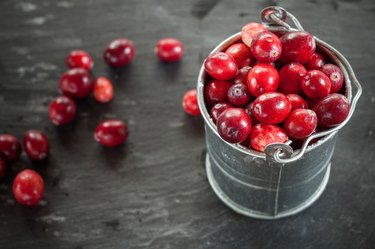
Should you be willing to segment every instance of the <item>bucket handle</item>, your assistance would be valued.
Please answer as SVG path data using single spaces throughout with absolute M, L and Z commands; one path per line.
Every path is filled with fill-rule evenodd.
M 297 153 L 293 153 L 293 148 L 286 143 L 272 143 L 265 148 L 266 160 L 272 160 L 282 164 L 294 162 L 302 158 L 310 142 L 314 139 L 335 133 L 347 124 L 353 114 L 359 98 L 362 92 L 362 88 L 356 77 L 352 68 L 346 58 L 338 51 L 330 45 L 314 37 L 316 39 L 332 52 L 340 61 L 347 72 L 351 82 L 356 88 L 356 93 L 350 104 L 350 110 L 348 116 L 342 123 L 337 126 L 327 130 L 313 134 L 306 139 L 302 145 L 301 149 Z M 290 18 L 299 31 L 304 31 L 303 27 L 293 15 L 281 7 L 277 6 L 271 6 L 262 10 L 261 15 L 262 22 L 272 25 L 276 25 L 284 27 L 288 30 L 295 30 L 290 25 L 285 22 L 286 18 Z

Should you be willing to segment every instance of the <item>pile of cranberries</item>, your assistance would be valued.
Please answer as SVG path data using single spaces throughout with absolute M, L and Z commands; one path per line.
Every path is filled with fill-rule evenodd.
M 331 63 L 316 48 L 316 44 L 312 35 L 303 31 L 296 31 L 280 34 L 271 32 L 259 23 L 249 23 L 242 28 L 241 36 L 242 41 L 231 45 L 224 50 L 210 54 L 204 62 L 204 69 L 209 76 L 204 88 L 204 97 L 206 106 L 220 136 L 229 143 L 239 143 L 257 151 L 263 152 L 266 146 L 271 143 L 283 143 L 291 139 L 293 144 L 298 144 L 318 130 L 322 130 L 336 126 L 345 120 L 348 115 L 350 107 L 347 98 L 343 95 L 344 75 L 338 66 Z M 195 93 L 189 92 L 184 97 L 185 106 L 190 106 L 188 112 L 197 116 Z

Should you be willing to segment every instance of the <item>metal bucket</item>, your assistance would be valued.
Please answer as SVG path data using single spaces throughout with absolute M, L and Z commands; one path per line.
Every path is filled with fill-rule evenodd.
M 328 44 L 314 36 L 319 51 L 342 69 L 345 79 L 345 94 L 349 101 L 351 106 L 349 114 L 346 120 L 338 126 L 325 131 L 316 133 L 305 140 L 300 149 L 294 151 L 287 143 L 283 144 L 277 143 L 267 146 L 264 154 L 236 144 L 231 144 L 222 139 L 217 132 L 216 126 L 211 119 L 204 103 L 204 84 L 207 76 L 202 65 L 199 75 L 197 88 L 198 94 L 198 102 L 205 124 L 207 152 L 206 159 L 206 169 L 209 182 L 216 195 L 229 207 L 238 213 L 252 217 L 266 219 L 275 219 L 295 214 L 303 210 L 316 201 L 323 192 L 329 179 L 332 154 L 333 156 L 338 131 L 348 122 L 353 113 L 357 101 L 362 91 L 361 87 L 355 76 L 351 67 L 347 61 L 338 51 Z M 270 7 L 263 10 L 261 16 L 263 23 L 270 31 L 281 32 L 303 30 L 302 26 L 294 16 L 279 7 Z M 211 53 L 224 50 L 232 44 L 241 40 L 239 32 L 220 43 Z M 289 17 L 298 29 L 291 28 L 284 20 Z M 356 86 L 357 90 L 354 98 L 352 98 L 352 85 Z M 316 142 L 310 145 L 312 139 L 321 138 Z

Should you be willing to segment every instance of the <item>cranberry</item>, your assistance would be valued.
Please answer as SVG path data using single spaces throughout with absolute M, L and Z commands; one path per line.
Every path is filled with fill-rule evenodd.
M 272 66 L 268 64 L 261 64 L 254 66 L 250 71 L 247 78 L 248 89 L 253 96 L 257 97 L 262 94 L 268 92 L 275 92 L 278 86 L 279 82 L 279 75 L 276 69 Z
M 252 121 L 253 126 L 254 125 L 259 123 L 259 122 L 254 116 L 252 112 L 252 109 L 254 102 L 255 101 L 251 102 L 245 107 L 245 110 L 249 115 Z
M 4 177 L 6 173 L 7 169 L 7 166 L 5 161 L 1 156 L 0 158 L 0 179 Z
M 251 51 L 253 55 L 259 62 L 264 63 L 270 63 L 276 61 L 281 55 L 282 50 L 282 46 L 280 41 L 278 37 L 274 34 L 268 31 L 263 31 L 265 32 L 258 33 L 253 39 L 251 45 Z
M 294 93 L 299 95 L 302 91 L 301 86 L 301 81 L 302 77 L 306 74 L 307 71 L 303 65 L 298 63 L 289 63 L 282 67 L 279 73 L 280 79 L 278 90 L 280 92 L 286 94 Z
M 212 119 L 215 124 L 217 123 L 217 120 L 221 113 L 227 109 L 233 107 L 230 103 L 223 102 L 225 103 L 218 103 L 213 106 L 210 111 L 210 115 Z
M 70 52 L 66 59 L 66 63 L 68 68 L 82 68 L 87 70 L 91 70 L 93 66 L 93 61 L 89 54 L 86 52 L 82 50 L 75 50 Z
M 178 40 L 174 38 L 163 38 L 158 41 L 155 47 L 155 53 L 159 58 L 161 61 L 166 62 L 174 62 L 178 61 L 182 58 L 184 51 L 184 47 L 182 43 Z
M 249 47 L 242 43 L 232 44 L 229 48 L 226 49 L 225 53 L 233 57 L 237 63 L 238 67 L 243 68 L 241 67 L 250 66 L 254 64 L 255 60 L 251 52 Z
M 14 196 L 18 203 L 28 206 L 34 206 L 38 204 L 42 197 L 44 192 L 44 183 L 42 177 L 38 173 L 30 169 L 26 169 L 18 173 L 13 182 L 13 192 Z
M 192 89 L 188 91 L 187 91 L 184 96 L 183 98 L 182 105 L 186 113 L 187 113 L 193 116 L 198 116 L 200 115 L 200 111 L 197 100 L 197 91 L 196 89 Z
M 250 47 L 253 39 L 258 33 L 265 31 L 267 31 L 267 30 L 263 25 L 259 23 L 251 22 L 242 27 L 241 36 L 243 42 L 249 47 Z
M 112 147 L 117 146 L 122 144 L 127 140 L 128 136 L 129 133 L 127 124 L 122 121 L 118 120 L 108 120 L 99 124 L 96 129 L 94 136 L 95 140 L 101 144 L 102 145 L 108 147 Z
M 64 96 L 59 96 L 54 99 L 51 103 L 48 110 L 48 114 L 53 124 L 60 126 L 60 125 L 64 125 L 69 123 L 74 119 L 76 112 L 76 104 L 73 100 L 68 97 Z
M 18 139 L 12 135 L 8 134 L 0 134 L 0 156 L 7 161 L 11 162 L 16 161 L 20 157 L 21 151 L 21 145 Z
M 49 142 L 47 137 L 43 132 L 36 130 L 30 130 L 25 133 L 23 141 L 23 146 L 26 153 L 31 160 L 43 160 L 48 156 L 49 150 L 50 149 Z
M 214 105 L 214 104 L 223 102 L 227 101 L 227 93 L 232 84 L 230 82 L 226 81 L 213 80 L 207 84 L 204 91 L 205 99 L 206 103 L 210 106 Z
M 307 69 L 307 70 L 320 69 L 321 67 L 325 65 L 325 60 L 323 56 L 319 53 L 318 52 L 314 52 L 310 59 L 305 65 Z
M 217 53 L 210 54 L 206 59 L 204 63 L 204 67 L 207 73 L 214 78 L 220 80 L 229 80 L 235 77 L 237 73 L 238 69 L 237 63 L 233 57 L 225 53 L 221 52 L 215 52 Z
M 282 46 L 282 54 L 280 60 L 286 63 L 293 62 L 302 63 L 306 63 L 311 57 L 315 51 L 316 45 L 315 41 L 313 37 L 310 33 L 303 31 L 292 31 L 294 32 L 289 32 L 283 35 L 280 39 Z
M 252 112 L 255 118 L 261 122 L 267 124 L 277 124 L 282 122 L 288 115 L 291 110 L 291 104 L 286 96 L 281 93 L 274 92 L 270 93 L 266 93 L 261 95 L 255 100 L 252 108 Z
M 312 134 L 315 130 L 317 126 L 317 116 L 314 111 L 313 111 L 309 109 L 296 109 L 290 113 L 284 122 L 284 129 L 290 138 L 297 139 L 302 139 L 306 138 Z
M 114 94 L 113 87 L 111 82 L 108 78 L 104 77 L 99 77 L 95 80 L 94 85 L 93 92 L 94 96 L 97 101 L 102 103 L 106 103 L 112 100 Z
M 350 106 L 348 101 L 346 97 L 342 95 L 337 93 L 333 93 L 319 100 L 315 105 L 313 109 L 316 113 L 318 118 L 318 125 L 321 127 L 328 128 L 336 126 L 343 122 L 348 116 L 350 110 Z
M 242 67 L 238 72 L 233 81 L 234 84 L 246 84 L 247 86 L 247 76 L 252 67 L 248 66 L 244 66 L 246 67 Z
M 291 110 L 300 109 L 306 109 L 308 108 L 308 104 L 306 102 L 303 98 L 296 94 L 288 94 L 286 96 L 291 104 L 292 108 Z
M 343 86 L 344 78 L 343 74 L 341 70 L 338 66 L 331 64 L 325 64 L 321 69 L 322 72 L 326 74 L 329 78 L 331 82 L 331 89 L 330 93 L 335 93 L 339 91 L 342 87 Z
M 217 127 L 219 135 L 226 141 L 230 143 L 239 143 L 245 140 L 249 135 L 251 131 L 252 125 L 250 117 L 242 108 L 227 108 L 218 118 L 217 123 Z
M 92 89 L 92 79 L 88 71 L 82 68 L 73 68 L 75 69 L 71 69 L 64 73 L 60 79 L 59 86 L 61 93 L 66 96 L 75 98 L 80 99 L 88 95 Z
M 331 83 L 329 78 L 322 72 L 318 70 L 309 70 L 304 76 L 301 81 L 302 90 L 308 97 L 312 99 L 324 97 L 328 95 L 330 91 L 331 87 Z
M 241 107 L 247 104 L 250 100 L 251 96 L 247 86 L 243 84 L 235 84 L 231 86 L 228 91 L 228 99 L 230 103 L 234 106 L 239 107 Z
M 106 63 L 110 66 L 115 67 L 122 67 L 130 63 L 134 57 L 135 55 L 135 48 L 133 42 L 129 40 L 124 38 L 120 38 L 120 39 L 113 40 L 107 47 L 104 52 L 104 59 Z
M 287 141 L 288 137 L 285 131 L 281 128 L 275 125 L 271 125 L 259 123 L 253 127 L 252 131 L 250 135 L 250 144 L 252 148 L 258 151 L 263 152 L 267 146 L 268 145 L 272 143 L 283 143 Z

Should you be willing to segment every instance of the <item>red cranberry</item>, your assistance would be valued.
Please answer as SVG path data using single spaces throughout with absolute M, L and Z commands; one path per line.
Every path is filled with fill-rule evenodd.
M 302 64 L 308 62 L 311 57 L 315 51 L 316 47 L 315 40 L 311 34 L 304 31 L 292 31 L 294 32 L 289 32 L 283 35 L 280 39 L 282 46 L 282 54 L 280 58 L 284 63 L 295 62 Z
M 102 145 L 108 147 L 112 147 L 117 146 L 122 144 L 127 140 L 128 136 L 129 133 L 127 124 L 122 121 L 118 120 L 108 120 L 99 124 L 96 129 L 94 136 L 95 140 L 101 144 Z
M 253 125 L 258 124 L 259 122 L 254 116 L 252 112 L 252 108 L 253 106 L 254 102 L 255 101 L 251 102 L 245 107 L 245 110 L 249 115 L 251 119 Z
M 343 86 L 344 78 L 343 74 L 341 70 L 338 66 L 331 64 L 325 64 L 321 69 L 322 72 L 326 74 L 329 78 L 331 82 L 331 89 L 330 93 L 335 93 L 339 91 L 342 87 Z
M 204 63 L 204 66 L 207 73 L 214 78 L 220 80 L 229 80 L 235 77 L 237 73 L 238 69 L 237 63 L 233 57 L 225 53 L 221 52 L 215 52 L 217 53 L 210 54 L 206 59 Z
M 6 173 L 7 169 L 7 166 L 5 161 L 1 156 L 0 158 L 0 179 L 4 177 Z
M 234 106 L 239 107 L 241 107 L 245 105 L 250 101 L 251 95 L 249 91 L 247 86 L 243 84 L 235 84 L 231 86 L 228 91 L 228 99 L 230 103 Z
M 321 127 L 328 128 L 336 126 L 343 122 L 348 116 L 350 110 L 350 106 L 348 101 L 346 97 L 340 94 L 333 93 L 319 100 L 315 105 L 313 110 L 316 112 L 318 119 L 318 125 Z
M 0 134 L 0 156 L 7 161 L 12 162 L 17 161 L 20 156 L 21 152 L 21 145 L 18 139 L 12 135 L 8 134 Z
M 193 116 L 198 116 L 200 115 L 200 111 L 197 100 L 197 91 L 196 89 L 192 89 L 188 91 L 187 91 L 184 96 L 183 98 L 182 105 L 186 113 L 187 113 Z
M 263 63 L 259 61 L 256 61 L 254 64 L 254 66 L 261 64 L 266 64 L 270 65 L 274 67 L 276 66 L 275 62 L 267 63 Z
M 227 109 L 233 107 L 230 103 L 226 103 L 227 102 L 223 103 L 218 103 L 213 106 L 210 111 L 210 115 L 212 119 L 215 124 L 217 123 L 217 120 L 221 113 Z
M 246 84 L 247 86 L 247 76 L 252 67 L 248 66 L 244 66 L 246 67 L 242 67 L 238 72 L 233 81 L 234 84 Z
M 80 99 L 86 96 L 91 92 L 92 88 L 92 79 L 88 71 L 82 68 L 73 68 L 75 69 L 71 69 L 64 73 L 60 79 L 59 86 L 61 93 L 66 96 L 75 98 Z
M 106 103 L 112 100 L 114 94 L 113 87 L 111 82 L 108 78 L 104 77 L 99 77 L 94 81 L 93 94 L 94 96 L 97 101 L 102 103 Z
M 252 148 L 258 151 L 263 152 L 267 146 L 268 145 L 272 143 L 283 143 L 287 141 L 288 137 L 285 131 L 281 128 L 275 125 L 271 125 L 259 123 L 253 127 L 252 131 L 250 135 L 250 144 Z
M 301 82 L 302 78 L 306 73 L 307 71 L 303 65 L 298 63 L 289 63 L 282 67 L 279 73 L 280 79 L 278 90 L 280 92 L 286 94 L 294 93 L 299 95 L 302 91 L 301 86 Z
M 306 109 L 308 108 L 308 104 L 306 102 L 303 98 L 296 94 L 288 94 L 286 96 L 291 104 L 292 108 L 291 110 L 300 109 Z
M 232 84 L 230 82 L 226 81 L 213 80 L 206 85 L 204 90 L 205 100 L 208 105 L 211 106 L 217 103 L 219 103 L 227 101 L 227 93 Z
M 245 140 L 249 135 L 251 131 L 252 125 L 250 117 L 242 108 L 227 108 L 218 118 L 217 123 L 217 127 L 219 135 L 226 141 L 230 143 L 239 143 Z
M 174 62 L 178 61 L 182 58 L 184 51 L 184 47 L 182 43 L 178 40 L 174 38 L 163 38 L 158 41 L 155 47 L 155 53 L 159 58 L 161 61 L 166 62 Z
M 248 88 L 251 94 L 256 97 L 264 93 L 271 92 L 275 92 L 277 89 L 279 82 L 279 75 L 276 69 L 272 66 L 268 64 L 261 64 L 254 66 L 250 71 L 247 78 L 247 80 Z
M 104 52 L 104 59 L 106 63 L 110 66 L 115 67 L 122 67 L 130 63 L 134 57 L 135 55 L 135 48 L 133 42 L 127 39 L 121 38 L 113 41 L 108 45 Z
M 30 130 L 25 133 L 23 141 L 23 146 L 28 156 L 31 160 L 44 160 L 48 155 L 50 147 L 49 142 L 47 137 L 43 132 L 36 130 Z
M 314 52 L 310 59 L 305 65 L 307 70 L 320 69 L 321 67 L 325 65 L 325 60 L 323 56 L 319 53 L 318 52 Z
M 267 30 L 263 25 L 259 23 L 252 22 L 247 24 L 242 28 L 241 35 L 242 41 L 249 47 L 250 47 L 253 39 L 258 33 L 265 31 L 267 31 Z
M 82 50 L 75 50 L 70 52 L 66 59 L 66 63 L 68 68 L 72 69 L 73 68 L 82 68 L 87 70 L 91 70 L 93 66 L 93 61 L 89 54 L 86 52 Z
M 252 108 L 252 112 L 255 118 L 261 122 L 267 124 L 277 124 L 282 122 L 288 115 L 291 110 L 291 104 L 286 96 L 281 93 L 274 92 L 270 93 L 266 93 L 261 95 L 255 100 Z
M 314 99 L 324 97 L 328 95 L 330 91 L 331 87 L 331 83 L 329 78 L 322 72 L 318 70 L 309 70 L 302 79 L 301 82 L 301 86 L 303 91 L 309 98 Z
M 296 109 L 290 113 L 284 122 L 284 129 L 290 138 L 297 139 L 302 139 L 306 138 L 312 134 L 315 130 L 317 126 L 317 116 L 314 111 L 313 111 L 309 109 Z
M 280 41 L 278 37 L 274 34 L 268 31 L 264 31 L 264 32 L 259 33 L 253 38 L 251 46 L 251 51 L 253 55 L 259 62 L 264 63 L 270 63 L 276 61 L 281 55 L 282 50 L 282 46 Z
M 74 119 L 76 112 L 76 104 L 73 100 L 68 97 L 64 96 L 59 96 L 54 99 L 51 103 L 48 110 L 48 114 L 53 124 L 60 126 L 60 125 L 64 125 L 69 123 Z
M 227 54 L 233 57 L 237 63 L 238 67 L 243 68 L 241 67 L 250 66 L 254 64 L 255 60 L 251 52 L 249 47 L 242 43 L 238 43 L 230 46 L 225 52 Z
M 38 204 L 42 197 L 44 192 L 44 183 L 42 177 L 38 173 L 30 169 L 26 169 L 17 174 L 14 180 L 13 185 L 13 192 L 14 196 L 18 203 L 28 206 L 34 206 Z

